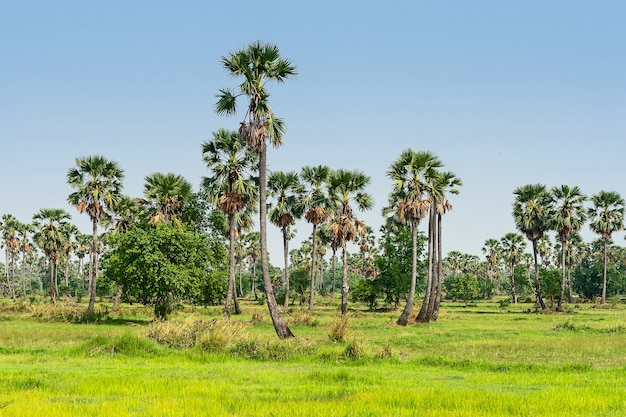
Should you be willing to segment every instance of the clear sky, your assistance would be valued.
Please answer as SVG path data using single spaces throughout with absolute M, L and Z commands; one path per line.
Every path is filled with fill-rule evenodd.
M 125 171 L 125 194 L 141 197 L 145 175 L 168 171 L 183 175 L 197 188 L 201 177 L 208 173 L 201 159 L 200 144 L 219 128 L 236 129 L 242 116 L 228 118 L 215 115 L 212 108 L 219 88 L 237 85 L 220 67 L 220 57 L 257 40 L 273 43 L 298 67 L 299 77 L 270 87 L 272 108 L 288 125 L 284 146 L 268 153 L 270 170 L 298 170 L 305 165 L 326 164 L 333 168 L 361 169 L 373 178 L 369 191 L 375 198 L 375 208 L 361 217 L 377 231 L 391 185 L 384 172 L 404 148 L 433 151 L 464 183 L 460 195 L 451 199 L 454 209 L 444 217 L 444 249 L 480 255 L 484 241 L 515 230 L 511 214 L 514 188 L 537 181 L 549 186 L 578 185 L 588 196 L 602 190 L 616 191 L 626 198 L 626 24 L 626 2 L 621 0 L 433 1 L 194 1 L 84 1 L 4 0 L 0 4 L 0 172 L 2 192 L 0 211 L 27 223 L 41 207 L 65 208 L 84 232 L 89 232 L 88 220 L 65 202 L 70 190 L 65 177 L 75 158 L 98 153 L 118 162 Z M 272 263 L 281 265 L 281 242 L 277 228 L 269 226 Z M 309 224 L 299 223 L 292 248 L 311 233 Z M 623 233 L 614 235 L 617 243 L 623 245 Z

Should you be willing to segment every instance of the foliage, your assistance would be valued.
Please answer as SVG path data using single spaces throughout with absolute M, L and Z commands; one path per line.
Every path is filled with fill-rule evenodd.
M 148 338 L 160 344 L 170 347 L 179 349 L 190 348 L 197 346 L 203 350 L 215 352 L 224 350 L 233 346 L 235 342 L 243 337 L 244 326 L 240 323 L 233 322 L 228 320 L 194 320 L 192 319 L 181 322 L 167 321 L 160 321 L 154 322 L 148 327 L 147 334 Z
M 211 250 L 209 243 L 205 237 L 193 231 L 186 230 L 177 222 L 159 222 L 153 225 L 134 226 L 126 233 L 114 236 L 111 240 L 112 249 L 103 260 L 104 274 L 111 280 L 122 284 L 125 292 L 141 300 L 144 304 L 153 306 L 157 317 L 165 318 L 173 310 L 173 300 L 203 300 L 214 298 L 219 298 L 219 294 L 200 294 L 201 289 L 219 290 L 219 286 L 202 287 L 209 277 L 209 268 L 220 261 Z
M 411 278 L 412 241 L 410 228 L 405 226 L 400 226 L 395 232 L 386 234 L 380 243 L 382 248 L 382 255 L 375 256 L 375 262 L 380 274 L 375 279 L 385 301 L 397 307 L 402 299 L 409 290 Z M 422 288 L 425 284 L 425 277 L 426 267 L 423 256 L 427 239 L 424 233 L 418 233 L 418 242 L 417 251 L 418 255 L 417 274 L 419 283 L 417 288 Z
M 351 292 L 351 300 L 362 303 L 368 306 L 370 310 L 374 310 L 377 306 L 380 293 L 380 289 L 378 284 L 375 280 L 365 279 L 361 279 L 356 285 Z
M 307 291 L 310 286 L 309 273 L 308 269 L 300 268 L 290 272 L 289 281 L 290 288 L 296 295 L 299 301 L 300 305 L 304 304 L 306 300 Z
M 467 307 L 468 301 L 473 300 L 478 298 L 480 289 L 478 278 L 472 274 L 466 273 L 459 274 L 448 275 L 444 280 L 444 286 L 446 290 L 446 299 L 459 300 L 464 301 Z
M 586 298 L 591 299 L 602 294 L 604 266 L 601 257 L 587 255 L 582 261 L 572 272 L 572 290 Z M 620 270 L 620 265 L 616 263 L 607 263 L 607 279 L 608 283 L 607 294 L 612 296 L 612 286 L 616 283 L 620 283 L 624 281 L 624 272 Z
M 540 280 L 541 284 L 542 292 L 544 296 L 550 298 L 550 308 L 554 308 L 554 301 L 560 297 L 561 285 L 561 273 L 558 269 L 552 268 L 547 269 L 540 269 Z

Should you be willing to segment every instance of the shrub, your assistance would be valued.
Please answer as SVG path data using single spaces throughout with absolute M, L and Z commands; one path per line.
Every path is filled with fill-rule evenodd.
M 191 348 L 197 346 L 204 350 L 213 352 L 225 350 L 230 347 L 233 341 L 241 337 L 244 327 L 242 324 L 225 320 L 188 320 L 184 322 L 164 321 L 153 322 L 148 328 L 147 333 L 148 338 L 166 346 L 180 349 Z
M 355 360 L 359 360 L 363 359 L 365 350 L 365 344 L 361 341 L 355 339 L 351 339 L 353 340 L 348 341 L 345 349 L 343 355 L 346 359 Z
M 310 326 L 315 327 L 320 323 L 313 315 L 310 311 L 303 309 L 297 309 L 292 312 L 289 320 L 290 324 L 298 324 Z
M 342 317 L 334 319 L 328 327 L 328 335 L 330 340 L 334 342 L 341 342 L 345 340 L 346 336 L 351 324 L 347 316 L 342 316 Z

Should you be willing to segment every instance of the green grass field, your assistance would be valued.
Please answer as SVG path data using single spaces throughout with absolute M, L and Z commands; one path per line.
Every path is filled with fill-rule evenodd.
M 571 307 L 567 314 L 537 314 L 529 303 L 501 308 L 496 301 L 465 307 L 459 304 L 444 304 L 438 323 L 400 327 L 392 325 L 400 312 L 371 312 L 353 309 L 345 342 L 332 342 L 327 335 L 330 324 L 339 313 L 336 304 L 319 305 L 312 317 L 294 307 L 288 317 L 297 340 L 277 341 L 264 306 L 243 302 L 244 315 L 232 317 L 236 325 L 226 326 L 220 319 L 220 307 L 189 309 L 174 314 L 170 331 L 187 332 L 188 326 L 200 320 L 210 324 L 216 319 L 223 327 L 191 348 L 171 348 L 146 337 L 154 328 L 149 309 L 127 306 L 100 324 L 72 324 L 34 317 L 30 307 L 13 308 L 10 301 L 0 305 L 0 416 L 8 416 L 462 416 L 626 416 L 626 305 L 614 304 L 601 309 L 585 303 Z M 236 333 L 223 331 L 232 327 Z

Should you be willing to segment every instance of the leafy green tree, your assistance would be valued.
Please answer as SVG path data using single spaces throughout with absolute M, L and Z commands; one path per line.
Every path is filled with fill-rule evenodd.
M 536 303 L 544 310 L 546 307 L 541 294 L 541 287 L 539 277 L 539 269 L 537 255 L 537 241 L 542 238 L 544 234 L 550 227 L 553 214 L 553 202 L 549 193 L 545 185 L 539 184 L 528 184 L 514 190 L 515 199 L 513 207 L 513 216 L 517 229 L 527 237 L 532 242 L 535 276 L 535 287 Z
M 281 229 L 283 240 L 284 277 L 283 280 L 285 284 L 285 295 L 284 308 L 286 312 L 289 305 L 289 242 L 292 237 L 291 228 L 295 223 L 296 219 L 302 217 L 305 206 L 302 203 L 304 188 L 300 181 L 298 174 L 294 171 L 290 172 L 274 171 L 269 175 L 267 187 L 271 200 L 269 212 L 269 218 L 272 223 Z
M 207 238 L 193 231 L 187 230 L 177 222 L 159 222 L 154 225 L 137 225 L 132 227 L 125 233 L 112 236 L 110 242 L 112 248 L 102 261 L 104 274 L 108 279 L 122 284 L 127 295 L 133 296 L 141 300 L 144 304 L 153 306 L 156 318 L 166 318 L 172 310 L 176 300 L 203 300 L 220 298 L 219 294 L 201 294 L 202 287 L 206 289 L 206 281 L 210 278 L 209 271 L 211 265 L 219 262 L 220 252 L 214 252 Z
M 363 303 L 368 306 L 369 310 L 372 311 L 378 306 L 378 301 L 380 297 L 380 289 L 376 280 L 366 279 L 360 279 L 356 284 L 354 288 L 351 293 L 351 297 L 354 301 Z
M 348 296 L 349 286 L 347 272 L 348 274 L 347 253 L 347 241 L 353 241 L 358 235 L 363 235 L 366 229 L 364 222 L 357 219 L 353 212 L 353 205 L 361 211 L 369 210 L 373 205 L 373 200 L 371 195 L 364 190 L 370 182 L 370 177 L 357 170 L 351 171 L 340 169 L 331 174 L 329 181 L 329 189 L 338 207 L 336 215 L 329 227 L 330 234 L 339 242 L 341 242 L 342 252 L 342 301 L 341 306 L 342 316 L 346 316 L 348 312 Z
M 298 298 L 300 305 L 302 305 L 306 302 L 306 298 L 307 292 L 309 288 L 310 283 L 309 278 L 309 271 L 304 268 L 297 268 L 291 272 L 289 276 L 290 286 Z
M 562 301 L 565 295 L 566 277 L 566 268 L 567 270 L 566 255 L 567 243 L 572 233 L 581 229 L 587 217 L 587 213 L 584 204 L 586 197 L 577 186 L 573 187 L 564 185 L 552 188 L 551 193 L 554 209 L 551 221 L 551 228 L 557 232 L 561 245 L 561 262 L 562 270 L 560 290 L 560 295 L 558 299 L 557 311 L 562 311 Z
M 469 273 L 462 273 L 460 274 L 456 274 L 448 275 L 443 282 L 446 289 L 446 297 L 455 300 L 462 300 L 467 308 L 469 301 L 478 298 L 480 287 L 477 277 Z
M 281 83 L 287 79 L 297 76 L 296 67 L 289 61 L 281 56 L 277 46 L 256 41 L 244 49 L 233 52 L 222 58 L 222 65 L 230 76 L 243 78 L 236 92 L 230 89 L 220 89 L 214 111 L 221 115 L 236 115 L 236 102 L 238 97 L 243 96 L 248 100 L 244 119 L 240 125 L 239 133 L 247 144 L 259 154 L 259 202 L 261 261 L 264 286 L 268 308 L 277 336 L 282 339 L 295 337 L 283 319 L 278 308 L 271 282 L 267 249 L 267 208 L 266 204 L 267 184 L 267 141 L 275 147 L 282 145 L 285 126 L 282 120 L 276 117 L 269 105 L 269 92 L 266 87 L 270 81 Z
M 545 268 L 540 271 L 540 277 L 542 288 L 544 295 L 548 297 L 550 301 L 550 308 L 553 309 L 554 307 L 555 299 L 559 297 L 561 293 L 561 278 L 560 274 L 558 270 L 553 268 Z
M 401 300 L 409 293 L 411 285 L 412 267 L 412 255 L 413 249 L 411 228 L 407 226 L 401 226 L 392 230 L 385 229 L 383 236 L 380 243 L 381 247 L 381 253 L 375 257 L 375 261 L 379 274 L 375 279 L 379 288 L 387 303 L 392 304 L 396 310 L 399 308 Z M 428 237 L 423 233 L 417 233 L 417 253 L 416 274 L 423 277 L 426 267 L 423 259 L 425 246 Z M 421 288 L 425 282 L 420 282 Z
M 108 160 L 102 156 L 95 155 L 76 159 L 76 167 L 70 168 L 67 174 L 67 182 L 75 191 L 68 196 L 68 202 L 76 207 L 79 213 L 87 213 L 92 223 L 91 280 L 90 297 L 87 312 L 92 313 L 94 309 L 98 268 L 98 224 L 115 209 L 122 197 L 122 181 L 125 174 L 115 161 Z
M 588 214 L 591 221 L 590 226 L 592 231 L 600 235 L 603 241 L 603 260 L 604 268 L 601 303 L 604 304 L 606 301 L 607 279 L 607 248 L 613 232 L 619 231 L 624 229 L 624 217 L 625 203 L 623 198 L 616 192 L 599 191 L 601 192 L 591 196 L 591 200 L 593 207 L 589 208 Z
M 255 203 L 257 196 L 257 187 L 252 174 L 258 163 L 258 153 L 249 151 L 237 132 L 221 129 L 212 133 L 212 140 L 203 142 L 202 147 L 203 160 L 211 172 L 211 176 L 203 177 L 202 186 L 211 202 L 228 216 L 229 260 L 229 282 L 224 311 L 224 317 L 230 317 L 232 300 L 235 295 L 235 242 L 237 238 L 237 215 L 247 207 Z

